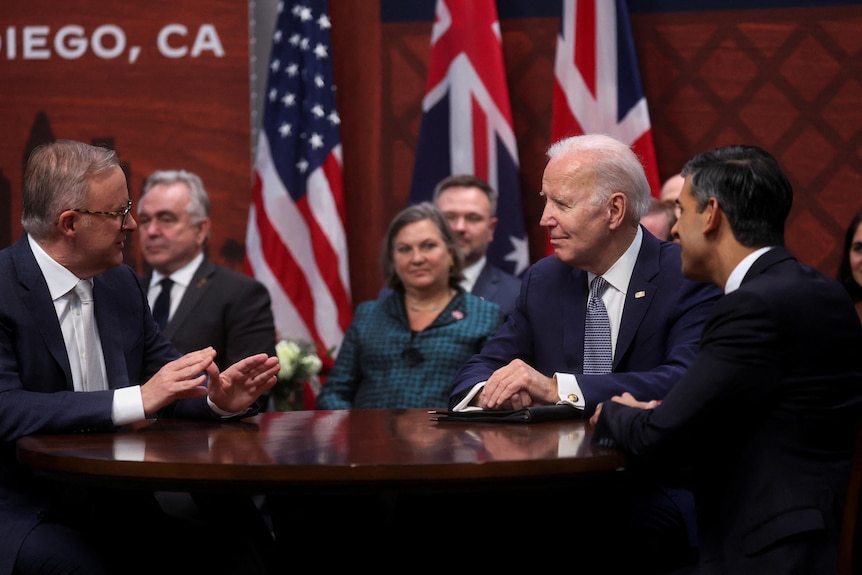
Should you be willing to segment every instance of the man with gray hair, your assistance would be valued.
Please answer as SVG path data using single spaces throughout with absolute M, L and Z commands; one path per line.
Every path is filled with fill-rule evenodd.
M 221 368 L 253 353 L 275 354 L 276 335 L 269 294 L 265 286 L 247 275 L 213 263 L 205 256 L 205 246 L 210 230 L 210 201 L 200 177 L 185 170 L 154 171 L 145 181 L 138 207 L 138 231 L 143 257 L 151 269 L 142 278 L 153 314 L 165 334 L 182 353 L 211 345 L 217 352 L 216 363 Z

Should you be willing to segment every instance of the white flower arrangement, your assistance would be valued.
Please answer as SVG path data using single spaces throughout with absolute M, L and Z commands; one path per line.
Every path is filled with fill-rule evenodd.
M 277 379 L 286 381 L 293 380 L 304 381 L 319 373 L 322 366 L 322 361 L 311 344 L 294 342 L 289 340 L 280 340 L 275 348 L 280 367 Z
M 273 389 L 273 405 L 280 411 L 303 409 L 305 386 L 306 381 L 312 385 L 312 390 L 318 385 L 316 378 L 322 367 L 322 362 L 313 344 L 288 340 L 280 340 L 276 345 L 275 349 L 280 368 L 277 377 L 277 382 Z

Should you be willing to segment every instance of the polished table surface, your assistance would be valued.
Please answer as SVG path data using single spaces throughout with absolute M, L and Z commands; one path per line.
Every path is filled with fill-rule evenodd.
M 206 488 L 259 491 L 281 489 L 372 486 L 376 488 L 451 487 L 458 485 L 500 483 L 507 484 L 564 479 L 585 474 L 620 470 L 626 465 L 623 454 L 591 445 L 592 429 L 586 421 L 576 420 L 524 424 L 434 422 L 426 409 L 268 412 L 237 422 L 217 422 L 162 419 L 125 427 L 114 433 L 39 435 L 22 438 L 17 445 L 19 461 L 29 466 L 66 479 L 168 489 Z

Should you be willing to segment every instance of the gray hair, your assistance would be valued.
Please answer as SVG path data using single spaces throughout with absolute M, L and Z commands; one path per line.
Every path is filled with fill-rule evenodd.
M 549 147 L 546 154 L 548 158 L 575 153 L 589 155 L 589 168 L 594 172 L 597 188 L 592 196 L 591 201 L 596 204 L 604 203 L 613 193 L 620 192 L 626 195 L 628 218 L 636 222 L 648 211 L 651 192 L 641 161 L 629 146 L 609 136 L 600 134 L 585 134 L 559 140 Z
M 59 214 L 68 209 L 81 209 L 86 206 L 89 193 L 89 179 L 120 165 L 117 153 L 113 150 L 70 140 L 58 140 L 53 143 L 40 145 L 31 152 L 25 170 L 22 189 L 22 227 L 28 234 L 37 239 L 49 236 L 55 227 Z
M 200 177 L 194 173 L 184 170 L 159 170 L 152 173 L 146 180 L 142 189 L 141 200 L 148 191 L 157 185 L 164 184 L 185 183 L 189 189 L 189 202 L 186 209 L 192 223 L 196 224 L 209 217 L 210 205 L 210 200 Z M 142 204 L 138 203 L 138 215 Z

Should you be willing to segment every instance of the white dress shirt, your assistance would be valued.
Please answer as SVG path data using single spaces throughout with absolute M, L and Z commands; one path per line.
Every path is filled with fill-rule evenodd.
M 75 313 L 80 314 L 80 300 L 74 295 L 74 287 L 80 279 L 66 268 L 51 258 L 38 244 L 33 238 L 28 235 L 28 241 L 36 261 L 46 281 L 57 314 L 72 372 L 74 391 L 82 391 L 81 364 L 74 332 Z M 112 417 L 114 425 L 123 425 L 145 419 L 144 410 L 139 385 L 114 390 L 112 409 Z M 100 340 L 96 351 L 104 367 L 104 357 Z M 104 388 L 109 389 L 109 383 L 105 381 Z
M 608 287 L 602 296 L 610 320 L 612 350 L 615 352 L 626 296 L 633 271 L 642 244 L 643 232 L 639 225 L 635 237 L 629 247 L 622 255 L 602 276 L 608 282 Z M 557 381 L 559 399 L 558 403 L 568 403 L 583 410 L 587 405 L 575 374 L 558 372 L 554 374 Z M 473 398 L 484 386 L 485 381 L 476 384 L 454 410 L 459 411 L 480 408 L 469 405 Z M 588 284 L 596 276 L 592 273 L 588 273 Z M 576 401 L 570 401 L 568 397 L 575 397 Z M 588 297 L 584 305 L 588 303 Z

